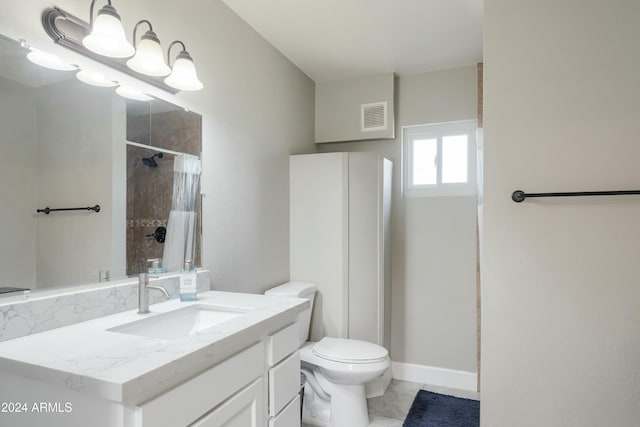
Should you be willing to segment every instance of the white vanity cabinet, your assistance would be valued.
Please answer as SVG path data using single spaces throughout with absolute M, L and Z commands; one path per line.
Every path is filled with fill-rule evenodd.
M 170 390 L 155 398 L 136 407 L 134 427 L 154 427 L 163 425 L 201 427 L 300 427 L 300 359 L 298 351 L 298 324 L 292 324 L 271 335 L 263 342 L 258 343 L 181 385 Z
M 84 427 L 88 425 L 96 427 L 187 427 L 300 427 L 300 405 L 299 396 L 300 361 L 297 349 L 297 325 L 286 327 L 228 358 L 205 371 L 138 404 L 119 403 L 90 396 L 81 397 L 75 392 L 26 379 L 0 373 L 0 397 L 6 400 L 25 401 L 30 400 L 46 402 L 54 398 L 60 402 L 73 402 L 73 410 L 67 414 L 57 414 L 55 418 L 42 413 L 0 414 L 0 426 L 9 425 L 13 427 Z
M 0 413 L 0 426 L 23 427 L 167 427 L 300 427 L 298 331 L 295 321 L 301 311 L 308 308 L 308 302 L 296 299 L 211 291 L 201 294 L 197 304 L 215 307 L 244 307 L 242 314 L 192 335 L 174 339 L 151 338 L 112 331 L 114 327 L 139 321 L 137 313 L 120 313 L 0 343 L 0 402 L 10 402 L 11 413 Z M 159 318 L 163 308 L 167 313 L 185 307 L 184 303 L 170 301 L 154 307 Z
M 293 324 L 268 337 L 267 343 L 268 387 L 268 427 L 300 427 L 300 403 L 299 399 L 300 383 L 300 359 L 298 350 L 299 340 L 298 324 Z
M 137 406 L 135 410 L 135 427 L 154 427 L 163 425 L 201 427 L 300 427 L 300 359 L 298 349 L 298 324 L 292 324 L 267 337 L 266 342 L 258 343 L 205 372 L 149 401 Z

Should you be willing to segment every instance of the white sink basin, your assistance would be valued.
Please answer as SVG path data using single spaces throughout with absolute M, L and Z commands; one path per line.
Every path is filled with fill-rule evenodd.
M 241 308 L 199 304 L 193 305 L 157 315 L 108 329 L 109 331 L 154 338 L 169 339 L 173 339 L 191 335 L 221 323 L 235 318 L 251 310 L 247 308 Z

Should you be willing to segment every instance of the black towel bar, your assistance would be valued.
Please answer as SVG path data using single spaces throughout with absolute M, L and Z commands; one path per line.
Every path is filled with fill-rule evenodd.
M 51 208 L 47 207 L 43 209 L 37 209 L 36 213 L 44 213 L 48 215 L 50 212 L 61 211 L 70 211 L 85 210 L 97 212 L 100 212 L 100 205 L 96 205 L 94 206 L 87 207 L 69 208 Z
M 582 196 L 603 196 L 626 195 L 640 195 L 640 190 L 603 191 L 570 192 L 535 193 L 526 193 L 520 190 L 517 190 L 513 192 L 511 197 L 513 201 L 519 203 L 523 201 L 527 198 L 544 197 L 559 197 Z

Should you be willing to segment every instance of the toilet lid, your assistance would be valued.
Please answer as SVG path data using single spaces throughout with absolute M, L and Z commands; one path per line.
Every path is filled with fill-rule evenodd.
M 367 342 L 358 340 L 333 338 L 325 337 L 313 346 L 313 352 L 318 356 L 322 358 L 334 361 L 350 363 L 369 363 L 381 361 L 388 357 L 388 351 L 383 347 Z

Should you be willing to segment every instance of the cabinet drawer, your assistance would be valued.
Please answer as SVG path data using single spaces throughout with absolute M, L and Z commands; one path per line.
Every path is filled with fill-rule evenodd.
M 261 427 L 264 425 L 263 418 L 263 407 L 264 403 L 263 380 L 259 379 L 230 398 L 218 407 L 191 425 L 190 427 Z
M 249 383 L 262 375 L 264 367 L 264 344 L 260 342 L 222 362 L 201 374 L 147 402 L 140 405 L 135 409 L 135 427 L 176 426 L 184 426 L 194 421 Z
M 297 350 L 299 346 L 299 325 L 295 323 L 282 329 L 269 337 L 267 343 L 267 362 L 269 366 L 273 366 L 290 354 Z
M 280 412 L 299 392 L 300 388 L 300 358 L 297 351 L 283 361 L 269 370 L 268 378 L 269 380 L 269 416 L 274 416 Z
M 276 417 L 271 418 L 269 421 L 269 427 L 300 427 L 300 399 L 298 394 Z

